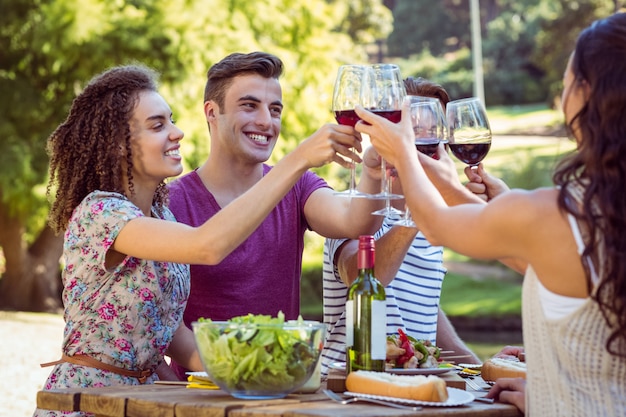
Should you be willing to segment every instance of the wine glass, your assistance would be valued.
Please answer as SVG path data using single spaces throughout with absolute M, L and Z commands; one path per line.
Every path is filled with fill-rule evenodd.
M 363 106 L 369 110 L 395 123 L 401 121 L 401 108 L 403 100 L 406 94 L 399 67 L 394 64 L 375 64 L 370 67 L 370 76 L 368 88 L 364 89 L 363 102 Z M 372 213 L 378 215 L 402 214 L 403 212 L 391 206 L 390 199 L 404 199 L 402 195 L 390 193 L 392 179 L 387 171 L 386 162 L 383 158 L 381 161 L 381 192 L 370 196 L 371 199 L 385 199 L 385 208 Z
M 409 96 L 410 103 L 410 115 L 414 133 L 416 150 L 423 153 L 428 156 L 435 157 L 439 143 L 445 139 L 445 118 L 443 115 L 443 109 L 440 100 L 432 97 L 414 96 Z M 408 205 L 405 205 L 405 212 L 403 218 L 394 224 L 396 224 L 407 227 L 417 227 L 412 219 Z
M 353 126 L 361 119 L 356 114 L 354 110 L 356 105 L 363 105 L 362 94 L 363 88 L 367 83 L 364 77 L 368 76 L 368 67 L 363 65 L 343 65 L 339 67 L 333 93 L 332 110 L 338 124 Z M 356 190 L 356 169 L 354 161 L 350 160 L 350 180 L 349 189 L 345 191 L 335 193 L 335 195 L 350 197 L 366 197 L 370 195 Z
M 446 113 L 448 125 L 448 144 L 455 157 L 471 167 L 477 166 L 484 158 L 490 150 L 492 135 L 485 108 L 479 98 L 472 97 L 470 98 L 462 99 L 451 101 L 447 104 Z

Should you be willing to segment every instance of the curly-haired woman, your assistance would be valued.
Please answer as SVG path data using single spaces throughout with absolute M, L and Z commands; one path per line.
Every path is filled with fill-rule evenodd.
M 49 222 L 57 233 L 64 232 L 63 271 L 63 294 L 65 326 L 61 360 L 43 365 L 55 365 L 43 389 L 149 383 L 161 376 L 174 376 L 162 359 L 166 354 L 194 371 L 203 369 L 195 346 L 192 331 L 181 323 L 190 287 L 188 264 L 217 264 L 248 237 L 307 169 L 330 162 L 328 154 L 310 152 L 309 148 L 300 146 L 286 156 L 254 186 L 197 228 L 177 222 L 167 206 L 166 178 L 180 175 L 183 169 L 179 150 L 184 134 L 173 122 L 171 108 L 157 91 L 156 72 L 139 64 L 112 68 L 93 78 L 73 102 L 67 118 L 49 137 L 50 173 L 49 193 L 54 195 Z M 35 410 L 35 416 L 68 415 L 60 411 Z

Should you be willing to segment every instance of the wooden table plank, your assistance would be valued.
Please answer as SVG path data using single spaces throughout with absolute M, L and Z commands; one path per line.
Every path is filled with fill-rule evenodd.
M 80 411 L 80 401 L 81 393 L 85 389 L 77 388 L 75 389 L 54 390 L 46 391 L 39 391 L 36 397 L 37 407 L 44 409 L 70 411 Z M 40 406 L 45 404 L 45 407 Z
M 283 399 L 269 400 L 245 400 L 237 399 L 220 390 L 189 389 L 183 386 L 145 385 L 141 386 L 126 386 L 40 391 L 37 396 L 37 406 L 44 409 L 63 409 L 69 411 L 84 411 L 91 412 L 99 416 L 114 417 L 302 417 L 385 417 L 445 417 L 449 416 L 468 417 L 520 417 L 521 413 L 513 406 L 501 404 L 488 404 L 473 402 L 468 405 L 457 407 L 426 407 L 416 412 L 362 403 L 343 405 L 330 401 L 321 391 L 314 394 L 292 394 Z
M 521 413 L 513 406 L 501 404 L 489 404 L 474 402 L 468 405 L 455 407 L 423 407 L 420 411 L 405 410 L 365 403 L 356 403 L 345 405 L 325 401 L 323 402 L 308 402 L 308 403 L 277 406 L 270 406 L 259 408 L 247 408 L 234 410 L 227 416 L 232 417 L 324 417 L 330 416 L 335 417 L 418 417 L 446 417 L 450 416 L 459 417 L 522 417 Z
M 234 410 L 250 408 L 260 408 L 268 406 L 280 406 L 295 405 L 310 401 L 323 401 L 327 400 L 326 396 L 322 393 L 314 394 L 292 394 L 282 399 L 256 400 L 246 400 L 236 399 L 223 391 L 220 390 L 203 393 L 207 396 L 199 401 L 183 399 L 177 403 L 175 417 L 221 417 L 230 416 Z

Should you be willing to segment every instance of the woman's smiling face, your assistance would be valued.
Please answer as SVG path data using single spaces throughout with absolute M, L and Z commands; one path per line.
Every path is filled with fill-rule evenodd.
M 144 91 L 139 94 L 137 104 L 130 122 L 131 142 L 133 157 L 134 174 L 133 183 L 144 183 L 149 186 L 156 186 L 166 178 L 179 175 L 183 169 L 180 151 L 180 142 L 185 134 L 173 123 L 171 109 L 161 95 L 153 91 Z

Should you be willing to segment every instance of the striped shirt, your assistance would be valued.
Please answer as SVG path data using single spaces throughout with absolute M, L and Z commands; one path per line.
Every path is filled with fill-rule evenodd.
M 385 288 L 387 303 L 387 335 L 397 335 L 397 328 L 403 328 L 406 333 L 419 340 L 429 340 L 434 344 L 436 340 L 437 322 L 441 289 L 446 270 L 443 266 L 443 248 L 439 246 L 431 246 L 420 231 L 416 236 L 401 265 L 393 281 Z M 333 261 L 336 251 L 346 240 L 326 239 L 324 247 L 323 278 L 323 301 L 324 319 L 327 329 L 322 356 L 322 378 L 327 377 L 329 364 L 345 361 L 345 305 L 348 289 L 343 282 Z M 378 239 L 388 231 L 399 218 L 387 216 L 374 238 Z

